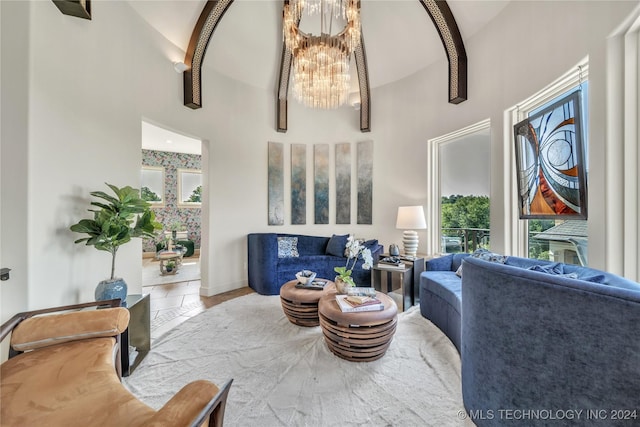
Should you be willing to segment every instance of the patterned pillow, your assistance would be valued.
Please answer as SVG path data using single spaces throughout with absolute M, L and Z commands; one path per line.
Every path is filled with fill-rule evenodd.
M 284 236 L 278 238 L 278 257 L 280 258 L 299 257 L 298 249 L 297 247 L 298 241 L 298 237 Z
M 508 257 L 507 256 L 494 253 L 486 249 L 478 249 L 470 256 L 477 258 L 487 261 L 501 263 L 505 263 Z

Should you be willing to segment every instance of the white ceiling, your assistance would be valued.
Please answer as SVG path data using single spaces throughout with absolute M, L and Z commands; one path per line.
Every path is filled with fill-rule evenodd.
M 361 16 L 371 89 L 404 78 L 446 57 L 442 43 L 428 14 L 418 0 L 361 0 Z M 208 46 L 203 65 L 204 70 L 209 67 L 226 76 L 265 90 L 276 92 L 282 45 L 282 0 L 235 0 L 217 27 Z M 167 39 L 185 52 L 194 27 L 207 0 L 127 0 L 132 8 L 147 22 Z M 456 20 L 462 36 L 465 41 L 495 17 L 510 2 L 506 0 L 449 0 L 448 3 Z M 143 123 L 143 148 L 165 151 L 200 153 L 200 141 L 176 134 L 148 123 Z M 357 92 L 357 79 L 352 65 L 352 92 Z M 467 50 L 468 57 L 474 53 Z
M 177 152 L 201 155 L 201 140 L 189 137 L 155 125 L 142 120 L 142 149 L 160 151 Z
M 442 43 L 428 14 L 418 0 L 361 0 L 361 19 L 369 70 L 370 86 L 374 88 L 406 77 L 446 57 Z M 235 0 L 219 23 L 208 47 L 203 66 L 212 68 L 225 75 L 256 87 L 275 91 L 282 44 L 282 0 Z M 128 0 L 136 12 L 161 34 L 178 47 L 186 51 L 194 26 L 207 0 Z M 465 41 L 484 26 L 510 2 L 505 0 L 449 0 L 448 3 L 458 24 L 462 36 Z

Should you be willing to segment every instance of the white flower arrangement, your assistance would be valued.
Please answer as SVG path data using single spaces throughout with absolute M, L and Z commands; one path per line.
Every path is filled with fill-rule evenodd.
M 351 276 L 352 271 L 356 264 L 359 257 L 361 256 L 364 262 L 362 266 L 363 269 L 368 270 L 373 266 L 373 260 L 371 250 L 365 247 L 351 235 L 347 238 L 347 241 L 345 253 L 348 258 L 344 267 L 335 267 L 334 271 L 338 274 L 337 278 L 339 278 L 349 286 L 354 288 L 356 285 Z M 348 267 L 351 261 L 351 268 Z

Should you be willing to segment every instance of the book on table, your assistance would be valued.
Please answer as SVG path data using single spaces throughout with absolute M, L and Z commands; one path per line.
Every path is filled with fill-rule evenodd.
M 336 301 L 342 312 L 357 312 L 376 311 L 380 311 L 384 309 L 384 304 L 378 299 L 374 297 L 366 296 L 340 295 L 336 295 Z
M 372 287 L 349 287 L 347 290 L 347 295 L 352 296 L 358 296 L 371 297 L 375 298 L 376 296 L 376 292 L 374 288 Z
M 392 264 L 379 261 L 376 265 L 377 268 L 393 270 L 402 270 L 406 268 L 406 265 L 402 262 L 398 264 Z
M 379 258 L 378 264 L 383 264 L 381 265 L 387 266 L 404 267 L 404 264 L 400 258 L 401 257 L 392 256 L 394 257 L 384 257 L 380 259 Z

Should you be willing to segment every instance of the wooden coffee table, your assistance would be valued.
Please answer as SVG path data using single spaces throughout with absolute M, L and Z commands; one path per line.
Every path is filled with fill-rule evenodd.
M 322 297 L 318 303 L 318 310 L 321 326 L 328 348 L 336 355 L 346 360 L 359 362 L 376 360 L 382 357 L 388 348 L 394 335 L 397 323 L 397 305 L 391 298 L 384 294 L 376 292 L 377 298 L 383 302 L 385 310 L 379 311 L 348 313 L 342 312 L 335 300 L 335 293 L 331 293 Z
M 321 297 L 330 293 L 335 293 L 335 286 L 334 282 L 324 279 L 315 279 L 318 280 L 323 280 L 327 282 L 323 290 L 313 290 L 297 288 L 295 286 L 299 281 L 293 280 L 286 283 L 280 288 L 280 294 L 283 311 L 289 320 L 293 323 L 300 326 L 311 327 L 319 325 L 318 308 L 318 302 Z

